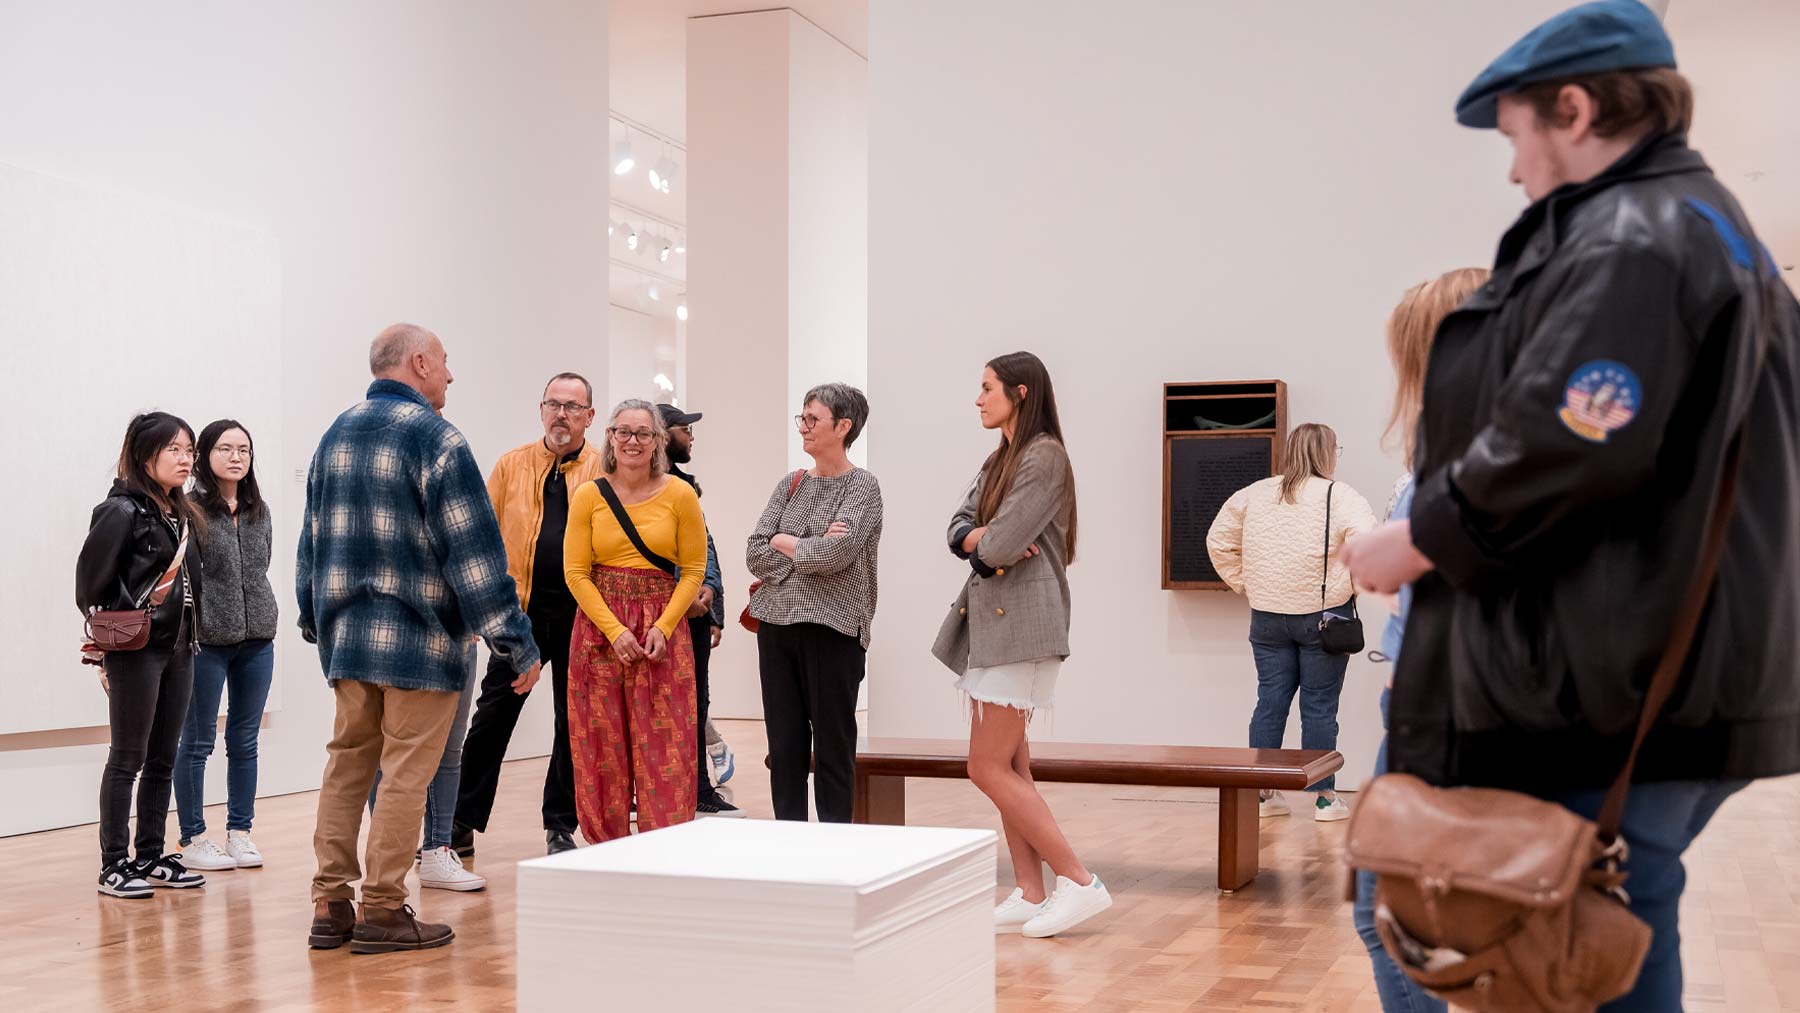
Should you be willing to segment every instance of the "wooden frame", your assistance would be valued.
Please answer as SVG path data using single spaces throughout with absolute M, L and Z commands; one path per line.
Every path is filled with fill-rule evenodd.
M 1165 590 L 1225 590 L 1229 587 L 1222 581 L 1173 580 L 1171 576 L 1171 535 L 1173 518 L 1173 457 L 1176 442 L 1185 440 L 1268 439 L 1270 447 L 1271 476 L 1280 472 L 1288 425 L 1286 383 L 1280 379 L 1214 382 L 1170 382 L 1163 385 L 1162 408 L 1163 430 L 1163 456 L 1161 586 Z M 1274 399 L 1273 428 L 1208 430 L 1172 428 L 1169 423 L 1171 406 L 1178 403 L 1252 399 Z M 1177 391 L 1203 390 L 1208 393 L 1173 393 Z

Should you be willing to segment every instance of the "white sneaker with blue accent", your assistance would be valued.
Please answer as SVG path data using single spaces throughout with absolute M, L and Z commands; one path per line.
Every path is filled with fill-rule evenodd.
M 1025 924 L 1041 912 L 1045 902 L 1030 903 L 1024 900 L 1022 889 L 1016 887 L 1005 901 L 995 907 L 994 915 L 995 934 L 1015 934 L 1020 932 Z
M 1024 924 L 1020 932 L 1028 938 L 1044 938 L 1057 935 L 1104 911 L 1112 905 L 1112 899 L 1098 876 L 1094 874 L 1088 885 L 1077 885 L 1066 877 L 1058 876 L 1055 888 L 1038 914 Z

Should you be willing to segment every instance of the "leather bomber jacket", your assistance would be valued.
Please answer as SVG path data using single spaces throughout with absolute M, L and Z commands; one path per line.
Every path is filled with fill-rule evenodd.
M 175 553 L 179 537 L 175 523 L 166 517 L 157 503 L 115 481 L 109 494 L 91 513 L 90 528 L 77 561 L 75 577 L 75 604 L 84 617 L 91 608 L 107 610 L 132 608 L 167 568 Z M 179 581 L 154 615 L 147 649 L 172 649 L 179 634 L 190 649 L 197 649 L 198 607 L 202 585 L 199 543 L 191 536 Z
M 1650 678 L 1693 574 L 1731 435 L 1742 426 L 1745 436 L 1738 499 L 1723 560 L 1682 679 L 1639 757 L 1635 780 L 1762 777 L 1800 771 L 1800 438 L 1800 307 L 1733 197 L 1680 135 L 1648 138 L 1593 181 L 1563 187 L 1529 207 L 1501 241 L 1492 280 L 1445 320 L 1434 342 L 1424 392 L 1411 537 L 1436 568 L 1416 583 L 1390 709 L 1390 766 L 1440 784 L 1475 784 L 1544 791 L 1605 785 L 1621 768 Z

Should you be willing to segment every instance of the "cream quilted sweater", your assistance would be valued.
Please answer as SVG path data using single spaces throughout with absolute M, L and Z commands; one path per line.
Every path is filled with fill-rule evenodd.
M 1280 476 L 1256 482 L 1234 494 L 1218 514 L 1208 534 L 1207 547 L 1214 567 L 1233 590 L 1246 595 L 1253 610 L 1298 616 L 1320 610 L 1321 554 L 1324 549 L 1328 480 L 1312 477 L 1298 490 L 1294 504 L 1280 502 Z M 1375 515 L 1365 498 L 1341 481 L 1331 493 L 1331 531 L 1325 601 L 1329 609 L 1345 604 L 1352 595 L 1352 582 L 1340 559 L 1345 540 L 1374 527 Z

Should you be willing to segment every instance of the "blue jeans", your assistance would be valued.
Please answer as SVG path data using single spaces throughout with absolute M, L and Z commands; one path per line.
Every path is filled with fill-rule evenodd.
M 1375 926 L 1374 915 L 1375 875 L 1359 869 L 1356 873 L 1356 894 L 1353 910 L 1353 923 L 1370 955 L 1377 991 L 1384 1013 L 1442 1013 L 1449 1008 L 1444 1001 L 1431 995 L 1405 975 L 1385 950 Z M 1377 752 L 1374 775 L 1379 776 L 1387 770 L 1387 743 L 1385 733 Z M 1384 688 L 1379 701 L 1385 731 L 1391 690 Z
M 193 688 L 174 768 L 174 789 L 179 815 L 180 839 L 183 846 L 207 833 L 204 811 L 204 772 L 217 738 L 217 719 L 222 693 L 229 687 L 225 732 L 228 792 L 227 831 L 251 830 L 256 793 L 260 723 L 272 681 L 274 653 L 272 640 L 250 640 L 227 646 L 203 646 L 193 660 Z
M 1249 727 L 1250 747 L 1281 749 L 1293 697 L 1299 692 L 1302 733 L 1301 749 L 1335 750 L 1338 732 L 1337 711 L 1349 656 L 1328 654 L 1322 647 L 1317 627 L 1321 614 L 1288 615 L 1251 610 L 1250 636 L 1258 677 L 1258 698 Z M 1326 792 L 1335 788 L 1335 776 L 1329 776 L 1313 787 Z
M 1744 780 L 1697 780 L 1633 784 L 1620 830 L 1630 849 L 1624 868 L 1629 877 L 1625 884 L 1632 912 L 1651 926 L 1654 935 L 1633 991 L 1600 1009 L 1618 1011 L 1680 1011 L 1683 982 L 1678 921 L 1679 903 L 1686 883 L 1682 855 L 1727 798 L 1749 784 Z M 1607 791 L 1603 787 L 1543 796 L 1589 819 L 1596 818 Z
M 475 650 L 471 647 L 468 653 L 468 673 L 438 769 L 427 788 L 422 849 L 427 850 L 450 846 L 461 778 L 462 750 L 478 680 L 474 678 Z M 371 814 L 375 808 L 382 773 L 378 769 L 368 802 Z

